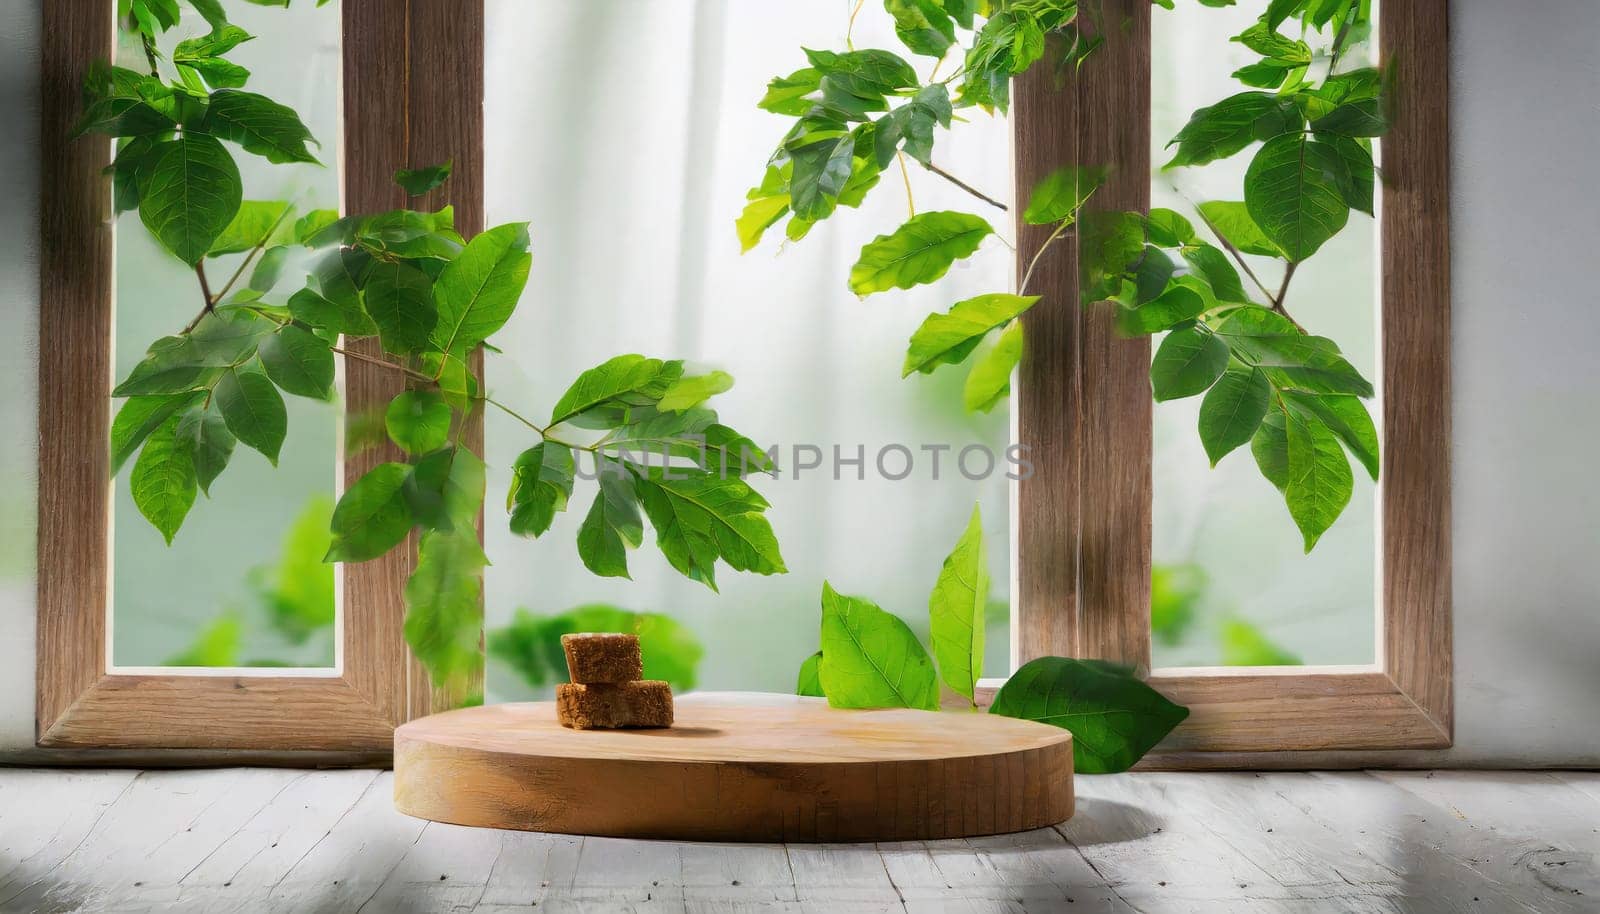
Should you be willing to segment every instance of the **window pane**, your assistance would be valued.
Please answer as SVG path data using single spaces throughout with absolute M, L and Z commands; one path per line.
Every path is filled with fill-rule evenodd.
M 1155 666 L 1366 664 L 1375 662 L 1377 544 L 1375 484 L 1353 460 L 1354 497 L 1309 555 L 1280 494 L 1258 469 L 1248 445 L 1228 454 L 1213 470 L 1196 432 L 1201 397 L 1158 403 L 1155 412 L 1154 506 L 1153 659 Z M 1247 0 L 1223 9 L 1184 2 L 1174 10 L 1153 9 L 1152 100 L 1152 206 L 1171 208 L 1191 218 L 1203 238 L 1216 243 L 1195 213 L 1195 201 L 1240 201 L 1245 171 L 1260 143 L 1209 165 L 1160 170 L 1176 151 L 1166 146 L 1198 108 L 1251 89 L 1229 74 L 1263 58 L 1231 38 L 1254 24 L 1266 8 L 1266 0 Z M 1310 333 L 1332 338 L 1362 375 L 1378 386 L 1378 229 L 1373 217 L 1352 210 L 1347 225 L 1296 271 L 1284 306 Z M 1274 294 L 1283 280 L 1282 261 L 1248 254 L 1242 256 Z M 1311 32 L 1304 39 L 1318 53 L 1308 78 L 1319 82 L 1327 71 L 1331 34 Z M 1375 65 L 1376 54 L 1371 42 L 1348 47 L 1339 70 Z M 1300 23 L 1290 20 L 1279 31 L 1298 39 Z M 1266 300 L 1245 275 L 1244 288 L 1258 302 Z M 1376 422 L 1379 398 L 1365 401 Z
M 769 578 L 718 568 L 720 595 L 675 573 L 655 548 L 652 531 L 628 558 L 633 581 L 596 577 L 581 566 L 574 542 L 595 485 L 580 479 L 570 507 L 538 543 L 511 536 L 498 517 L 488 523 L 489 700 L 523 697 L 537 690 L 495 651 L 518 608 L 543 618 L 592 602 L 667 615 L 686 626 L 704 649 L 696 680 L 700 687 L 792 691 L 800 663 L 817 648 L 822 583 L 873 599 L 901 616 L 927 641 L 928 592 L 977 501 L 982 505 L 998 606 L 988 632 L 989 672 L 1008 671 L 1006 417 L 1004 408 L 973 416 L 961 408 L 962 369 L 899 379 L 907 339 L 926 315 L 968 296 L 1011 288 L 1012 254 L 995 240 L 936 286 L 857 299 L 845 283 L 863 243 L 900 225 L 908 215 L 900 171 L 892 165 L 859 210 L 842 209 L 800 242 L 784 244 L 777 230 L 742 257 L 733 222 L 791 120 L 755 108 L 769 78 L 806 66 L 800 47 L 842 48 L 850 4 L 805 1 L 720 4 L 570 3 L 492 0 L 487 6 L 486 193 L 489 223 L 531 220 L 534 262 L 528 293 L 486 364 L 490 390 L 525 415 L 542 416 L 579 372 L 618 354 L 636 352 L 730 372 L 738 384 L 713 402 L 722 419 L 764 446 L 779 445 L 782 478 L 752 480 L 767 499 L 789 573 Z M 969 111 L 972 122 L 938 135 L 936 162 L 1001 199 L 1010 199 L 1010 138 L 1005 120 Z M 513 459 L 538 438 L 492 409 L 486 417 L 491 506 L 504 496 Z M 979 211 L 984 206 L 910 162 L 916 209 Z M 887 16 L 869 7 L 856 21 L 857 47 L 899 48 Z M 980 481 L 966 479 L 955 464 L 958 451 L 981 443 L 1001 462 Z M 887 480 L 875 464 L 882 447 L 908 447 L 915 465 L 903 480 Z M 818 447 L 822 466 L 796 472 L 796 445 Z M 864 454 L 863 480 L 851 464 L 833 478 L 834 446 L 846 460 Z M 906 456 L 892 449 L 883 458 L 888 475 L 901 474 Z M 935 480 L 927 446 L 947 445 Z M 1002 234 L 1011 235 L 1006 214 L 986 211 Z M 979 476 L 984 463 L 974 451 L 967 468 Z
M 137 508 L 128 483 L 137 458 L 128 460 L 116 478 L 112 543 L 113 662 L 117 666 L 332 666 L 335 661 L 334 571 L 321 562 L 335 493 L 341 404 L 285 395 L 289 429 L 276 467 L 241 442 L 207 497 L 199 495 L 170 546 Z M 255 37 L 227 55 L 251 72 L 247 88 L 294 108 L 322 146 L 312 149 L 323 164 L 273 164 L 232 144 L 225 145 L 240 170 L 246 201 L 290 201 L 295 209 L 286 222 L 313 209 L 338 207 L 338 86 L 342 77 L 339 4 L 295 3 L 289 10 L 232 2 L 226 6 L 230 19 Z M 177 332 L 200 311 L 201 295 L 194 272 L 160 247 L 133 210 L 119 215 L 116 226 L 115 378 L 124 379 L 154 340 Z M 277 283 L 261 299 L 279 306 L 304 283 L 303 255 L 293 249 Z M 246 256 L 235 252 L 203 261 L 213 292 L 221 290 Z M 204 21 L 185 6 L 179 26 L 159 39 L 162 49 L 207 31 Z M 144 71 L 149 69 L 136 37 L 120 35 L 119 64 Z M 233 287 L 231 296 L 256 280 L 252 262 Z

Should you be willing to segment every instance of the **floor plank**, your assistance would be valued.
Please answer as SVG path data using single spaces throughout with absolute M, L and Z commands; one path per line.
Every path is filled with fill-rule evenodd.
M 145 772 L 0 769 L 0 912 L 347 912 L 497 914 L 558 911 L 715 912 L 1111 912 L 1324 912 L 1594 912 L 1600 904 L 1600 774 L 1495 772 L 1149 773 L 1079 778 L 1079 814 L 1056 828 L 966 840 L 850 845 L 738 845 L 609 839 L 474 829 L 416 820 L 394 812 L 389 773 L 250 769 Z

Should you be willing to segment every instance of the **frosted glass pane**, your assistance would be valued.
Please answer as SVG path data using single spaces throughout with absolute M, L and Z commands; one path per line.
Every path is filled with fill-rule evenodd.
M 117 666 L 200 665 L 332 666 L 335 656 L 333 568 L 320 564 L 335 492 L 341 405 L 286 395 L 288 434 L 276 469 L 259 453 L 238 444 L 225 472 L 195 504 L 170 547 L 138 511 L 128 489 L 131 460 L 115 480 L 112 539 L 112 659 Z M 324 164 L 275 165 L 228 144 L 241 173 L 245 200 L 290 200 L 301 211 L 339 206 L 339 87 L 341 76 L 340 5 L 297 3 L 287 10 L 236 2 L 228 5 L 229 19 L 256 37 L 228 54 L 252 73 L 247 87 L 294 108 L 322 146 L 314 151 Z M 134 212 L 126 212 L 116 221 L 115 372 L 122 379 L 156 338 L 178 332 L 199 310 L 201 298 L 193 271 L 159 247 Z M 226 255 L 204 263 L 214 292 L 234 273 L 244 255 Z M 186 7 L 180 25 L 159 40 L 163 49 L 207 29 Z M 265 301 L 280 304 L 302 283 L 292 261 Z M 117 55 L 121 65 L 147 70 L 139 45 L 123 34 Z
M 1352 503 L 1308 556 L 1279 492 L 1261 476 L 1247 447 L 1236 450 L 1211 470 L 1196 431 L 1200 397 L 1156 404 L 1154 425 L 1154 665 L 1170 666 L 1279 663 L 1366 664 L 1375 662 L 1377 542 L 1375 485 L 1357 465 Z M 1165 146 L 1195 110 L 1247 89 L 1229 74 L 1261 58 L 1230 38 L 1252 25 L 1266 8 L 1266 0 L 1244 0 L 1238 5 L 1219 9 L 1184 2 L 1175 10 L 1153 9 L 1152 86 L 1152 204 L 1193 216 L 1193 201 L 1242 199 L 1243 174 L 1256 147 L 1205 167 L 1158 170 L 1173 154 Z M 1352 211 L 1346 228 L 1300 267 L 1293 280 L 1287 307 L 1309 332 L 1334 338 L 1356 369 L 1378 385 L 1378 228 L 1372 217 Z M 1275 291 L 1282 276 L 1281 261 L 1245 255 L 1264 283 Z M 1376 53 L 1369 44 L 1350 48 L 1339 67 L 1372 65 Z M 1311 76 L 1319 80 L 1328 64 L 1319 57 Z M 1307 37 L 1313 48 L 1327 46 L 1328 38 Z M 1367 404 L 1377 420 L 1377 398 Z
M 493 0 L 487 4 L 486 193 L 489 222 L 531 221 L 534 259 L 529 291 L 486 366 L 493 394 L 528 415 L 544 415 L 577 373 L 619 353 L 637 352 L 730 371 L 738 385 L 715 402 L 723 419 L 765 446 L 781 446 L 784 478 L 753 480 L 765 495 L 790 573 L 768 578 L 718 569 L 720 596 L 672 571 L 654 547 L 653 532 L 630 558 L 633 581 L 597 578 L 580 565 L 573 540 L 594 488 L 586 482 L 552 531 L 536 542 L 512 537 L 500 518 L 488 524 L 487 622 L 492 633 L 522 607 L 541 617 L 594 601 L 673 616 L 705 646 L 697 677 L 700 687 L 792 691 L 800 662 L 817 648 L 820 588 L 825 578 L 842 592 L 870 596 L 926 638 L 928 590 L 977 501 L 982 504 L 999 605 L 988 633 L 990 671 L 1007 672 L 1007 481 L 999 469 L 981 481 L 966 480 L 954 465 L 955 453 L 975 442 L 1003 454 L 1008 432 L 1004 410 L 971 417 L 960 408 L 961 369 L 900 380 L 905 341 L 925 316 L 969 295 L 1011 288 L 1012 254 L 994 240 L 937 287 L 855 299 L 845 283 L 862 244 L 904 222 L 908 207 L 898 170 L 891 168 L 861 210 L 844 209 L 795 245 L 773 237 L 741 257 L 732 224 L 788 121 L 754 107 L 768 79 L 806 65 L 799 47 L 842 48 L 849 3 L 666 3 Z M 1011 196 L 1009 129 L 1003 120 L 969 113 L 974 121 L 938 138 L 937 162 L 1004 200 Z M 491 410 L 486 418 L 490 506 L 503 502 L 513 459 L 536 440 L 527 429 Z M 916 210 L 978 209 L 982 204 L 912 165 Z M 857 46 L 899 47 L 885 15 L 868 7 L 857 22 Z M 908 446 L 917 460 L 909 478 L 887 481 L 873 466 L 881 447 Z M 490 654 L 489 700 L 524 697 L 535 691 Z M 820 447 L 825 466 L 792 478 L 794 445 Z M 845 458 L 866 454 L 865 479 L 830 473 L 835 445 Z M 948 445 L 935 481 L 925 445 Z M 992 210 L 995 225 L 1010 236 L 1006 215 Z M 903 458 L 891 451 L 886 466 L 898 475 Z

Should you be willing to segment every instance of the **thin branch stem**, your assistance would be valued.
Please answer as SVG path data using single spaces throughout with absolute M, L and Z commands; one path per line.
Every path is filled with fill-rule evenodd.
M 405 366 L 363 353 L 335 346 L 329 346 L 330 351 L 353 359 L 385 368 L 405 375 L 412 379 L 432 384 L 436 381 L 428 375 L 413 370 Z
M 496 407 L 536 432 L 544 438 L 548 438 L 548 427 L 543 427 L 529 420 L 508 406 L 488 396 L 480 396 L 480 401 Z
M 1211 221 L 1199 207 L 1191 199 L 1190 204 L 1202 221 L 1217 239 L 1224 249 L 1235 261 L 1242 270 L 1261 292 L 1271 306 L 1276 310 L 1277 300 L 1244 259 L 1241 253 Z
M 1051 235 L 1044 241 L 1031 259 L 1028 267 L 1019 286 L 1018 295 L 1025 295 L 1034 272 L 1044 254 L 1052 244 L 1064 234 L 1075 222 L 1071 219 L 1064 219 Z
M 909 217 L 913 219 L 916 215 L 913 193 L 909 176 L 909 172 L 905 160 L 904 152 L 897 152 L 897 158 L 901 171 L 906 194 Z
M 1008 211 L 1008 206 L 980 191 L 930 162 L 924 163 L 924 167 L 928 170 L 952 183 L 958 187 L 979 199 L 1003 211 Z
M 857 17 L 865 3 L 865 0 L 857 0 L 849 16 L 847 27 L 847 32 L 845 38 L 847 49 L 851 51 L 855 50 L 852 38 L 853 28 Z
M 1272 302 L 1272 309 L 1287 319 L 1304 333 L 1304 327 L 1287 312 L 1284 304 L 1288 287 L 1298 267 L 1298 261 L 1288 261 L 1282 283 L 1276 296 Z
M 222 297 L 226 296 L 255 258 L 257 254 L 261 253 L 268 241 L 294 207 L 287 202 L 279 215 L 257 243 L 251 249 L 213 301 L 219 301 Z
M 201 290 L 204 304 L 199 313 L 184 327 L 182 334 L 189 334 L 206 315 L 214 311 L 215 300 L 210 293 L 208 280 L 202 261 L 196 263 L 194 268 Z
M 160 78 L 157 62 L 157 51 L 152 37 L 148 34 L 141 32 L 141 38 L 144 53 L 150 69 L 150 75 L 156 78 Z

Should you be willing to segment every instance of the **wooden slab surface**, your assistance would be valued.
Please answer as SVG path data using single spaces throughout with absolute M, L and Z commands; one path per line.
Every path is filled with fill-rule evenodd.
M 408 723 L 395 730 L 395 805 L 402 813 L 455 824 L 620 837 L 760 842 L 927 840 L 1003 833 L 1047 826 L 1070 818 L 1073 806 L 1071 736 L 1060 728 L 981 713 L 830 709 L 823 699 L 756 693 L 701 693 L 677 699 L 675 727 L 663 730 L 576 731 L 558 725 L 553 703 L 503 704 L 445 712 Z

